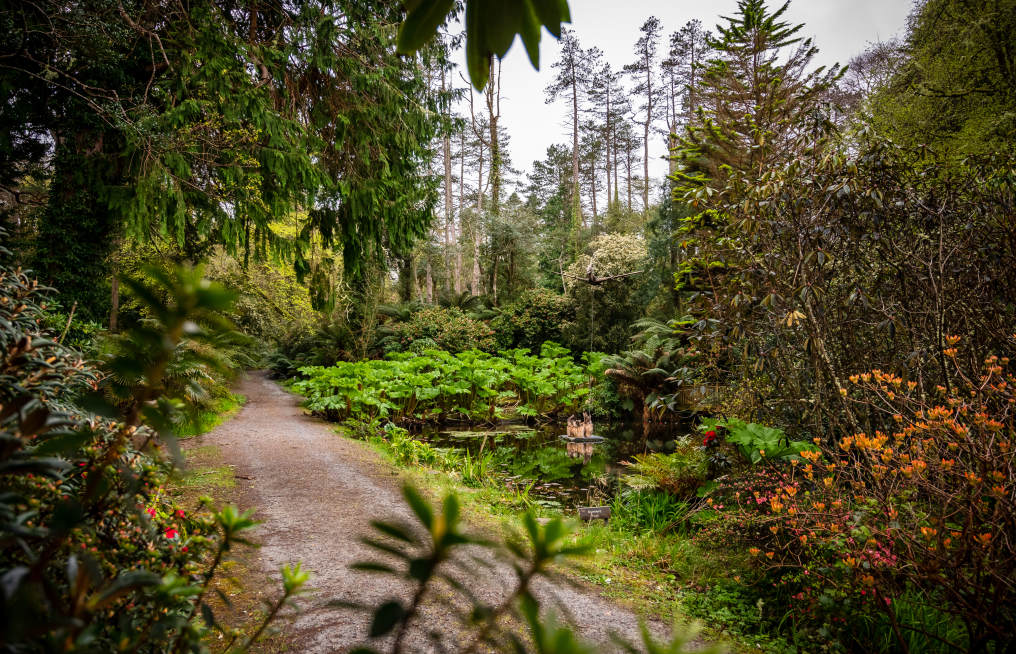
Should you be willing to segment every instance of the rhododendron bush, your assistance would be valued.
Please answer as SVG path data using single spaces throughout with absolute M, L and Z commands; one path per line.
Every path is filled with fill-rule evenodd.
M 728 512 L 707 529 L 706 537 L 729 542 L 732 537 L 746 545 L 760 573 L 756 582 L 769 585 L 793 606 L 794 620 L 846 626 L 852 610 L 869 620 L 878 611 L 903 652 L 914 633 L 962 651 L 992 651 L 1016 633 L 1016 481 L 1014 473 L 1016 381 L 1007 359 L 990 356 L 977 376 L 965 374 L 959 365 L 953 365 L 950 387 L 940 386 L 933 395 L 923 395 L 917 385 L 889 372 L 875 371 L 851 377 L 845 396 L 891 426 L 844 435 L 819 451 L 802 451 L 799 458 L 780 465 L 769 463 L 720 484 L 714 495 L 723 498 Z M 910 618 L 931 612 L 963 627 L 948 636 Z M 959 338 L 952 337 L 945 356 L 958 360 Z

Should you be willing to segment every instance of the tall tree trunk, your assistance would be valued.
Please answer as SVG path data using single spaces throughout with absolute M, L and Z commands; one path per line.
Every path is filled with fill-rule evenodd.
M 645 59 L 647 91 L 646 119 L 644 125 L 644 156 L 643 160 L 644 168 L 644 183 L 643 194 L 644 210 L 648 215 L 649 203 L 649 133 L 652 120 L 653 106 L 653 98 L 651 61 L 647 51 Z
M 498 289 L 497 284 L 497 269 L 498 257 L 494 254 L 492 257 L 490 272 L 490 281 L 489 286 L 491 290 L 492 305 L 497 306 Z
M 111 307 L 109 321 L 109 331 L 114 334 L 118 332 L 118 320 L 119 298 L 119 278 L 115 270 L 112 277 L 111 300 Z
M 577 226 L 582 222 L 579 177 L 579 114 L 577 87 L 578 82 L 574 64 L 572 70 L 573 129 L 573 165 L 572 216 L 572 245 L 576 254 L 578 250 L 578 231 Z
M 477 195 L 477 210 L 473 226 L 473 284 L 472 293 L 475 295 L 481 295 L 481 271 L 480 267 L 481 225 L 482 216 L 484 208 L 483 177 L 483 165 L 484 161 L 483 152 L 483 145 L 481 141 L 479 148 L 478 182 Z
M 488 112 L 490 160 L 491 212 L 493 216 L 500 216 L 501 166 L 501 156 L 498 129 L 498 123 L 500 115 L 500 80 L 501 70 L 500 59 L 498 59 L 495 67 L 495 59 L 491 59 L 490 76 L 485 94 Z
M 592 204 L 592 215 L 591 226 L 594 232 L 595 232 L 597 224 L 597 204 L 596 169 L 595 158 L 590 163 L 590 175 Z
M 425 282 L 425 287 L 422 294 L 422 298 L 429 303 L 433 303 L 433 282 L 430 258 L 428 256 L 426 265 Z
M 464 195 L 465 184 L 464 167 L 466 153 L 465 144 L 465 132 L 464 129 L 460 134 L 460 164 L 459 187 L 459 214 L 457 223 L 456 238 L 456 272 L 455 287 L 457 295 L 463 293 L 463 248 L 462 239 L 464 234 L 464 230 L 462 220 L 462 210 L 465 206 Z
M 620 204 L 619 171 L 619 155 L 617 131 L 616 123 L 613 127 L 614 134 L 612 134 L 613 148 L 613 158 L 612 162 L 613 166 L 614 186 L 614 196 L 613 201 L 619 208 Z
M 676 81 L 672 72 L 670 76 L 670 95 L 668 125 L 668 175 L 672 175 L 676 172 L 677 164 L 673 157 L 673 151 L 677 145 L 676 135 L 678 123 L 678 116 L 677 102 L 678 102 Z
M 606 81 L 606 87 L 605 138 L 605 171 L 606 175 L 607 207 L 606 211 L 609 212 L 612 200 L 611 183 L 611 153 L 610 149 L 611 141 L 611 121 L 610 78 L 608 77 Z
M 451 255 L 452 239 L 451 235 L 453 218 L 452 193 L 451 154 L 450 136 L 445 125 L 445 131 L 443 137 L 444 190 L 444 200 L 445 218 L 444 233 L 445 247 L 444 252 L 445 260 L 446 276 L 444 285 L 446 290 L 451 290 L 453 278 L 458 286 L 459 269 L 455 269 L 453 275 L 453 259 Z M 441 76 L 442 92 L 446 94 L 446 72 L 442 66 Z M 430 274 L 430 265 L 428 260 L 428 277 Z
M 472 293 L 475 295 L 481 295 L 481 290 L 480 250 L 480 238 L 481 240 L 479 225 L 480 219 L 478 213 L 474 221 L 473 236 L 473 274 Z
M 630 142 L 626 144 L 626 164 L 627 186 L 627 208 L 630 213 L 632 210 L 632 174 L 631 145 Z

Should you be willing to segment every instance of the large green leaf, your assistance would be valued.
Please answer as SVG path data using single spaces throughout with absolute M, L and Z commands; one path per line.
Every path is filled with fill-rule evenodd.
M 465 14 L 467 71 L 476 89 L 482 89 L 488 81 L 490 64 L 494 57 L 502 58 L 511 46 L 516 35 L 520 35 L 529 58 L 534 68 L 539 68 L 540 27 L 546 27 L 556 38 L 560 38 L 562 23 L 570 22 L 570 13 L 567 0 L 520 0 L 516 2 L 503 2 L 499 0 L 466 0 Z M 398 47 L 401 53 L 410 54 L 418 50 L 432 38 L 454 7 L 452 0 L 414 0 L 408 3 L 408 14 L 399 30 Z

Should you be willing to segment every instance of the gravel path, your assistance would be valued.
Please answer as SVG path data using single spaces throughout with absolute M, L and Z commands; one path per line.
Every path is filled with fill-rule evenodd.
M 313 594 L 304 603 L 305 610 L 286 631 L 294 652 L 320 653 L 343 652 L 362 642 L 369 618 L 364 614 L 327 605 L 334 600 L 375 604 L 393 595 L 406 597 L 405 589 L 391 579 L 348 570 L 349 563 L 377 557 L 357 539 L 366 533 L 370 519 L 411 519 L 402 499 L 399 474 L 362 443 L 338 436 L 330 425 L 302 413 L 297 398 L 260 373 L 251 373 L 237 388 L 248 400 L 237 416 L 199 439 L 201 444 L 218 446 L 225 461 L 234 466 L 241 505 L 257 507 L 257 517 L 264 521 L 256 537 L 262 544 L 258 557 L 266 573 L 277 579 L 280 565 L 300 561 L 312 574 Z M 598 651 L 616 651 L 611 632 L 636 640 L 638 620 L 631 612 L 599 596 L 594 589 L 544 586 L 536 590 L 544 602 L 558 601 L 570 614 L 586 640 L 598 644 Z M 507 566 L 501 564 L 470 581 L 471 590 L 487 602 L 495 602 L 512 580 Z M 456 622 L 449 607 L 438 598 L 427 605 L 422 622 L 454 631 Z M 414 652 L 436 651 L 424 633 L 411 633 L 408 642 Z

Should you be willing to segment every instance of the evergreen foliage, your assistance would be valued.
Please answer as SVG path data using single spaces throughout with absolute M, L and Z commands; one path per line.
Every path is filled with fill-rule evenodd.
M 0 630 L 5 648 L 24 652 L 75 651 L 102 652 L 126 649 L 149 652 L 198 651 L 212 630 L 228 634 L 207 603 L 209 586 L 226 551 L 242 542 L 255 521 L 231 507 L 216 512 L 183 510 L 162 493 L 169 469 L 160 445 L 171 441 L 171 426 L 186 396 L 173 391 L 172 377 L 196 359 L 178 357 L 180 344 L 212 335 L 196 326 L 228 307 L 229 294 L 221 288 L 201 283 L 200 272 L 183 270 L 158 276 L 163 286 L 134 283 L 136 295 L 145 298 L 152 321 L 122 336 L 118 350 L 100 369 L 84 361 L 80 353 L 58 343 L 40 328 L 49 291 L 26 273 L 0 266 L 0 446 L 0 610 Z M 268 616 L 289 602 L 308 578 L 296 568 L 283 570 L 284 589 Z M 92 391 L 116 387 L 120 410 L 104 405 Z M 254 638 L 242 643 L 233 635 L 229 647 L 246 652 Z M 208 367 L 222 363 L 208 351 L 200 358 Z M 251 627 L 260 634 L 270 617 Z M 96 414 L 84 406 L 100 409 L 105 415 Z M 12 254 L 0 247 L 0 256 Z
M 678 153 L 681 164 L 676 177 L 687 185 L 707 184 L 718 190 L 726 177 L 734 171 L 756 175 L 786 162 L 823 131 L 825 118 L 821 110 L 822 97 L 842 73 L 841 67 L 809 69 L 817 49 L 811 41 L 797 36 L 803 25 L 793 25 L 781 20 L 790 2 L 772 12 L 763 0 L 739 0 L 737 13 L 717 28 L 718 35 L 705 41 L 716 53 L 703 72 L 698 94 L 697 121 L 689 126 Z
M 888 137 L 911 146 L 927 144 L 965 154 L 987 154 L 1011 143 L 1016 133 L 1016 47 L 1013 36 L 1016 31 L 1016 4 L 1011 0 L 927 0 L 916 5 L 910 19 L 906 38 L 889 60 L 890 74 L 869 97 L 864 108 L 874 127 Z

